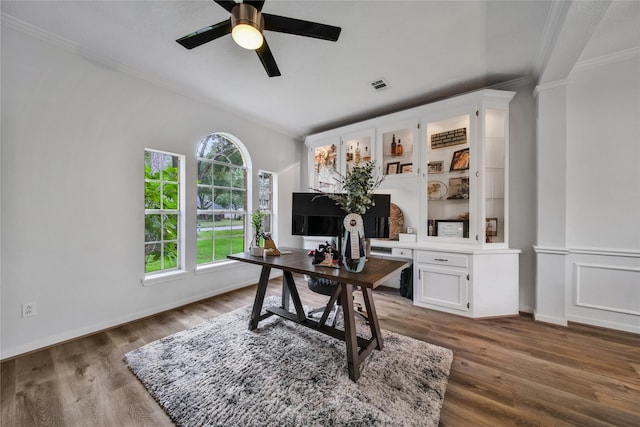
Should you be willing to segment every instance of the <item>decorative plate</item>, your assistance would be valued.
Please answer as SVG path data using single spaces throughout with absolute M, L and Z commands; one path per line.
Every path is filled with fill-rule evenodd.
M 401 210 L 398 206 L 391 202 L 390 207 L 390 213 L 389 236 L 389 240 L 397 240 L 398 236 L 402 231 L 404 226 L 404 216 Z

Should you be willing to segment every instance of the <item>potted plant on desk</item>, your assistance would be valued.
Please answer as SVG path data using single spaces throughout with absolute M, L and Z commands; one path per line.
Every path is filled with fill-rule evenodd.
M 250 250 L 250 255 L 255 256 L 263 256 L 264 249 L 261 245 L 263 239 L 265 234 L 264 229 L 263 218 L 267 216 L 258 209 L 255 209 L 251 215 L 251 221 L 254 234 L 249 250 Z
M 347 271 L 354 272 L 362 272 L 365 261 L 365 235 L 362 216 L 370 207 L 375 205 L 373 194 L 383 181 L 384 177 L 375 177 L 375 162 L 371 161 L 361 165 L 356 163 L 345 176 L 341 176 L 338 180 L 338 193 L 326 193 L 319 190 L 315 190 L 325 195 L 331 199 L 347 213 L 343 222 L 345 232 L 342 253 L 344 266 Z

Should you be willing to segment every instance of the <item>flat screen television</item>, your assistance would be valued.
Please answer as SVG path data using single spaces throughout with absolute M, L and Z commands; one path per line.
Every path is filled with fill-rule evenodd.
M 313 236 L 343 236 L 343 220 L 347 213 L 338 206 L 329 197 L 316 193 L 293 193 L 292 204 L 292 235 Z M 363 220 L 366 238 L 389 238 L 390 195 L 376 194 L 374 197 L 375 205 L 368 209 L 363 216 Z

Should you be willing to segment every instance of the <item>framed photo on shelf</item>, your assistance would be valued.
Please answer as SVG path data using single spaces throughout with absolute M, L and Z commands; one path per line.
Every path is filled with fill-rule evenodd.
M 486 243 L 492 243 L 492 237 L 494 237 L 498 235 L 498 218 L 494 217 L 487 217 L 486 220 L 486 231 L 485 229 L 486 237 Z
M 389 162 L 386 167 L 386 175 L 388 175 L 397 174 L 399 170 L 400 164 L 399 162 Z
M 406 163 L 408 164 L 404 164 L 400 165 L 400 173 L 412 173 L 413 171 L 412 163 Z
M 448 219 L 450 220 L 435 220 L 435 235 L 441 237 L 468 238 L 469 232 L 469 220 Z
M 450 171 L 460 171 L 469 169 L 469 149 L 467 148 L 465 149 L 456 151 L 453 153 L 452 160 L 450 168 Z
M 427 165 L 428 174 L 438 174 L 443 173 L 443 161 L 429 161 Z

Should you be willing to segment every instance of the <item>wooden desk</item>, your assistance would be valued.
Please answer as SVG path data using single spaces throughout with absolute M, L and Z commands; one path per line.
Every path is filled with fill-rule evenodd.
M 346 342 L 346 346 L 349 377 L 355 382 L 359 378 L 361 364 L 374 348 L 380 350 L 384 347 L 372 294 L 372 290 L 378 286 L 388 277 L 408 265 L 408 262 L 370 257 L 361 273 L 350 273 L 344 270 L 312 265 L 313 257 L 309 256 L 308 250 L 285 248 L 281 251 L 292 252 L 267 258 L 251 256 L 248 252 L 229 255 L 229 259 L 263 266 L 261 273 L 249 325 L 250 330 L 256 329 L 260 321 L 274 314 Z M 305 274 L 337 281 L 338 285 L 319 321 L 306 316 L 293 278 L 292 273 Z M 281 305 L 277 307 L 267 307 L 266 314 L 261 315 L 271 268 L 283 270 L 283 288 Z M 358 287 L 362 292 L 371 331 L 371 339 L 366 339 L 356 335 L 355 318 L 352 292 L 354 287 Z M 341 298 L 344 316 L 344 331 L 325 324 L 339 296 Z M 295 313 L 289 311 L 289 297 L 294 303 Z

